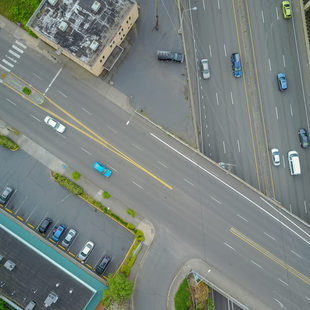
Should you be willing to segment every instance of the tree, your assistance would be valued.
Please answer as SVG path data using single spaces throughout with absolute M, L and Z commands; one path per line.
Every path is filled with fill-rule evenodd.
M 103 293 L 103 303 L 108 310 L 112 304 L 115 303 L 119 305 L 121 305 L 125 300 L 129 299 L 133 292 L 133 287 L 134 283 L 130 281 L 126 278 L 124 274 L 120 273 L 117 273 L 113 278 L 113 274 L 109 274 L 107 281 L 108 287 Z

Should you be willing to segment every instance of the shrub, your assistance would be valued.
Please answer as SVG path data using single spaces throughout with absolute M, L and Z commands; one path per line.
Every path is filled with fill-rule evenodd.
M 128 277 L 130 273 L 130 269 L 131 269 L 128 265 L 124 264 L 123 266 L 122 264 L 121 271 L 126 277 Z
M 127 213 L 133 217 L 135 217 L 135 211 L 131 210 L 133 209 L 128 208 Z
M 2 146 L 14 151 L 18 149 L 19 147 L 18 145 L 9 138 L 5 136 L 1 135 L 0 136 L 0 145 L 2 145 Z
M 104 199 L 109 199 L 111 195 L 106 191 L 104 191 L 103 196 Z
M 22 91 L 27 95 L 30 95 L 31 93 L 31 89 L 30 89 L 26 87 L 24 87 Z
M 174 299 L 175 307 L 176 310 L 187 310 L 189 305 L 190 306 L 192 305 L 191 300 L 188 284 L 186 279 L 183 280 L 185 281 L 183 281 L 175 295 Z
M 128 225 L 126 225 L 128 229 L 133 230 L 135 229 L 135 226 L 133 224 L 129 223 L 126 224 Z
M 73 182 L 69 179 L 63 176 L 58 174 L 59 173 L 54 173 L 53 176 L 58 183 L 62 186 L 64 187 L 72 193 L 72 194 L 79 195 L 83 193 L 83 188 L 75 183 Z
M 141 230 L 137 230 L 135 234 L 135 235 L 137 239 L 137 241 L 144 241 L 145 239 L 143 232 Z
M 77 181 L 78 181 L 80 177 L 80 173 L 76 171 L 75 170 L 72 174 L 72 178 Z

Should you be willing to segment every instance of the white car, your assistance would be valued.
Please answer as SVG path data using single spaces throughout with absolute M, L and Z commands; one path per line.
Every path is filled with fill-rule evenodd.
M 202 69 L 202 73 L 203 79 L 209 79 L 210 77 L 210 73 L 209 68 L 208 59 L 202 59 L 201 61 Z
M 45 123 L 49 126 L 56 130 L 56 131 L 60 133 L 64 133 L 64 132 L 66 128 L 66 127 L 56 120 L 49 116 L 46 116 L 44 120 Z
M 93 249 L 95 245 L 94 242 L 90 241 L 87 241 L 87 242 L 81 251 L 79 252 L 78 257 L 81 261 L 85 261 L 90 254 Z
M 274 166 L 280 166 L 280 154 L 278 149 L 276 148 L 272 148 L 271 151 L 272 162 Z

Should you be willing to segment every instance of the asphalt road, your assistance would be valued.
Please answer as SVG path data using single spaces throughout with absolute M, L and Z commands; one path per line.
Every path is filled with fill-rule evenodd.
M 216 268 L 220 270 L 273 309 L 281 309 L 281 304 L 290 309 L 307 309 L 309 305 L 309 230 L 303 231 L 265 201 L 261 195 L 245 186 L 208 161 L 136 116 L 132 116 L 106 100 L 101 93 L 87 87 L 77 80 L 71 78 L 65 67 L 48 90 L 48 96 L 55 101 L 60 100 L 59 89 L 61 85 L 66 85 L 65 89 L 67 97 L 58 103 L 69 113 L 65 116 L 50 103 L 38 108 L 1 84 L 1 117 L 14 127 L 18 129 L 79 171 L 84 176 L 96 182 L 130 207 L 149 218 L 155 225 L 156 235 L 153 245 L 137 279 L 137 289 L 134 296 L 136 309 L 164 309 L 169 285 L 176 271 L 184 261 L 192 257 L 200 257 Z M 54 73 L 59 71 L 55 65 L 45 60 L 43 66 L 42 59 L 33 51 L 27 48 L 31 70 L 22 74 L 30 79 L 34 72 L 43 79 L 34 84 L 41 90 L 48 86 L 51 80 L 47 74 L 47 66 Z M 67 130 L 62 138 L 41 122 L 48 111 L 42 111 L 42 107 L 52 109 L 67 121 Z M 94 159 L 103 159 L 114 171 L 112 178 L 108 181 L 101 178 L 91 168 Z M 69 118 L 72 114 L 90 129 L 98 134 L 97 141 L 78 130 L 82 125 Z M 117 152 L 100 144 L 100 136 L 117 148 Z M 14 68 L 16 74 L 23 70 L 23 59 Z M 1 39 L 6 37 L 5 31 L 1 30 Z M 88 113 L 81 109 L 86 105 Z M 141 170 L 136 163 L 142 166 L 145 170 Z M 1 55 L 6 52 L 1 48 Z M 151 173 L 160 179 L 155 179 Z

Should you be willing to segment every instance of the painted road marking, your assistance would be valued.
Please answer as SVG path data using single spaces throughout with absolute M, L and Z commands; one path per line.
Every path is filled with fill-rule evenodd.
M 19 216 L 16 216 L 16 218 L 23 222 L 25 220 Z
M 11 50 L 8 51 L 8 52 L 17 58 L 20 58 L 21 56 L 13 51 Z
M 60 68 L 59 70 L 54 77 L 47 88 L 43 94 L 44 96 L 46 94 L 49 89 L 56 79 L 61 72 L 63 68 Z
M 135 182 L 133 181 L 131 182 L 141 189 L 142 189 L 144 188 Z
M 27 223 L 27 227 L 28 226 L 33 229 L 35 229 L 35 227 L 29 223 Z
M 6 100 L 15 106 L 16 106 L 16 103 L 12 102 L 10 99 L 6 98 Z
M 3 62 L 9 66 L 12 67 L 14 67 L 14 65 L 9 62 L 5 59 L 2 59 L 2 63 Z
M 6 211 L 12 214 L 12 211 L 10 209 L 6 208 L 5 209 Z
M 255 262 L 256 261 L 251 260 L 252 263 L 261 269 L 263 269 L 260 265 Z
M 23 44 L 17 40 L 14 42 L 25 49 L 27 49 L 27 46 Z
M 0 68 L 1 68 L 6 71 L 8 72 L 12 71 L 11 70 L 0 64 Z
M 12 45 L 12 47 L 16 50 L 21 53 L 24 53 L 24 51 L 16 46 L 17 45 Z

